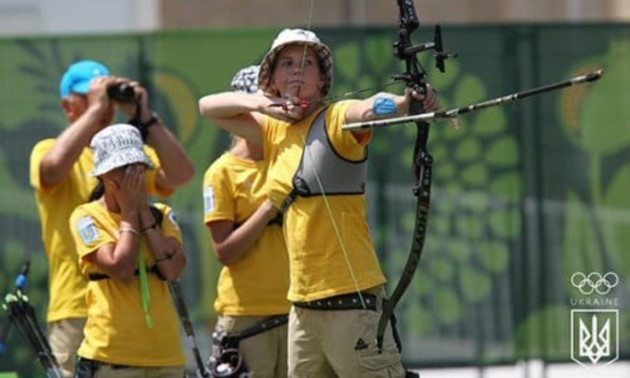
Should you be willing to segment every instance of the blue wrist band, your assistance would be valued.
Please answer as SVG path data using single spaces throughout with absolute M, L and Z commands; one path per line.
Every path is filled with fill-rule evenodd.
M 390 115 L 396 113 L 396 106 L 394 101 L 392 98 L 378 97 L 374 99 L 374 101 L 372 110 L 375 115 Z

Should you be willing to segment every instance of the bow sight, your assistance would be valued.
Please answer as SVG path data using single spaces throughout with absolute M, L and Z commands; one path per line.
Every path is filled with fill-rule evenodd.
M 397 0 L 399 8 L 399 19 L 398 40 L 394 42 L 394 56 L 406 62 L 406 72 L 401 74 L 392 75 L 393 81 L 402 81 L 413 86 L 418 86 L 417 90 L 423 90 L 426 86 L 426 72 L 419 63 L 416 58 L 417 53 L 430 50 L 434 50 L 435 66 L 441 72 L 445 72 L 445 60 L 452 57 L 456 57 L 456 54 L 448 54 L 443 51 L 441 29 L 440 25 L 436 25 L 434 31 L 434 37 L 432 42 L 427 42 L 416 45 L 413 45 L 411 38 L 412 33 L 419 27 L 419 20 L 412 0 Z

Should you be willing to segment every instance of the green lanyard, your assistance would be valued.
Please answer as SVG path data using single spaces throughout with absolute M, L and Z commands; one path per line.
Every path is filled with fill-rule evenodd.
M 148 328 L 153 328 L 153 320 L 150 313 L 150 302 L 151 302 L 149 285 L 148 280 L 145 262 L 142 253 L 138 253 L 138 266 L 140 286 L 142 305 L 144 313 L 145 321 Z

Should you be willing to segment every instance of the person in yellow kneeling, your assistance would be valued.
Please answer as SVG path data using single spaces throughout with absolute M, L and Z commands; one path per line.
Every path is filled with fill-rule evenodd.
M 78 206 L 72 214 L 69 221 L 82 272 L 88 277 L 86 300 L 88 309 L 83 341 L 79 349 L 75 377 L 183 377 L 185 360 L 179 336 L 179 325 L 166 280 L 177 280 L 186 265 L 186 258 L 181 245 L 181 234 L 173 212 L 168 206 L 161 204 L 149 205 L 144 182 L 145 171 L 153 165 L 144 151 L 140 132 L 131 125 L 119 124 L 106 127 L 95 135 L 91 143 L 94 154 L 94 168 L 91 175 L 98 177 L 101 190 L 96 190 L 88 203 Z

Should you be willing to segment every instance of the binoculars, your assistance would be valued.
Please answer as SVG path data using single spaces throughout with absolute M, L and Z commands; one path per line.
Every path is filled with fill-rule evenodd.
M 127 83 L 120 83 L 108 87 L 107 90 L 108 97 L 113 100 L 121 102 L 136 102 L 136 95 L 134 90 L 132 86 Z

